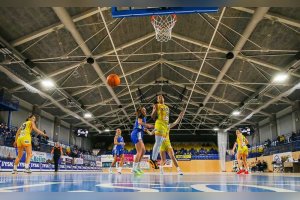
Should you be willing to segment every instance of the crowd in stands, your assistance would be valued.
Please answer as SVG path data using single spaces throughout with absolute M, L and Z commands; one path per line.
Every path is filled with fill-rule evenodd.
M 11 128 L 11 129 L 6 125 L 8 124 L 2 123 L 0 125 L 0 138 L 1 136 L 2 140 L 0 140 L 0 145 L 7 146 L 12 146 L 15 140 L 15 137 L 17 130 L 16 128 Z
M 283 134 L 278 136 L 276 139 L 272 141 L 269 139 L 264 142 L 264 146 L 266 147 L 277 146 L 283 144 L 294 142 L 298 140 L 300 140 L 300 130 L 297 132 L 293 132 L 290 134 L 283 135 L 285 134 Z
M 207 155 L 217 155 L 218 153 L 217 146 L 213 143 L 190 142 L 189 143 L 179 142 L 176 142 L 172 143 L 172 146 L 176 155 L 190 155 L 194 156 Z M 125 153 L 128 154 L 136 154 L 136 151 L 134 145 L 130 143 L 126 143 L 125 148 Z M 153 144 L 147 143 L 145 145 L 146 151 L 145 155 L 151 155 L 152 153 Z M 112 149 L 114 145 L 112 144 L 108 147 L 109 151 L 100 151 L 99 154 L 110 154 Z

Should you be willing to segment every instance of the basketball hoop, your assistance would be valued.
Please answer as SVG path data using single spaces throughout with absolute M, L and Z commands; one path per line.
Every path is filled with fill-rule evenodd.
M 151 22 L 155 30 L 156 37 L 157 41 L 162 42 L 166 42 L 170 40 L 171 38 L 172 29 L 174 26 L 177 20 L 177 18 L 175 14 L 170 14 L 172 15 L 153 15 L 151 18 Z

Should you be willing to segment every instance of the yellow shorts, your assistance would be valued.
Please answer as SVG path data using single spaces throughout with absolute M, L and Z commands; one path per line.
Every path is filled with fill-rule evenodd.
M 172 148 L 170 140 L 164 140 L 160 148 L 160 151 L 166 152 L 169 151 L 170 148 Z
M 27 147 L 31 145 L 31 137 L 19 137 L 17 141 L 17 147 Z
M 246 155 L 244 154 L 248 155 L 248 147 L 246 146 L 242 146 L 244 147 L 240 147 L 239 146 L 238 151 L 239 154 L 243 154 Z
M 155 125 L 155 130 L 156 128 L 155 135 L 156 135 L 164 137 L 166 137 L 168 132 L 168 124 L 165 122 L 160 120 L 156 120 Z

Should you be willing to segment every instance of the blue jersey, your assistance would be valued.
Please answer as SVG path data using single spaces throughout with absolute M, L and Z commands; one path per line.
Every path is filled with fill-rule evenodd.
M 143 123 L 145 124 L 146 122 L 146 117 L 139 116 L 136 120 L 134 125 L 133 130 L 137 130 L 138 129 L 140 131 L 144 131 L 144 126 L 139 124 L 138 122 L 138 118 L 141 118 Z
M 124 149 L 124 146 L 122 145 L 118 145 L 120 144 L 116 145 L 115 144 L 114 149 L 118 150 L 123 149 Z M 124 143 L 124 140 L 122 136 L 118 136 L 117 141 L 119 143 Z

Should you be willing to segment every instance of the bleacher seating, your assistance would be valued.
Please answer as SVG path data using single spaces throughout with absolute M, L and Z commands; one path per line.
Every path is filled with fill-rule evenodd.
M 177 142 L 173 142 L 172 145 L 175 154 L 185 155 L 190 154 L 188 155 L 192 155 L 192 159 L 199 160 L 217 160 L 219 159 L 217 147 L 214 143 L 190 142 L 192 143 Z M 136 154 L 135 146 L 131 143 L 126 143 L 125 148 L 125 153 L 128 154 Z M 146 155 L 151 155 L 152 153 L 153 144 L 147 143 L 145 145 L 146 151 Z M 108 147 L 109 151 L 104 152 L 107 154 L 111 153 L 112 150 L 114 145 L 112 144 Z

